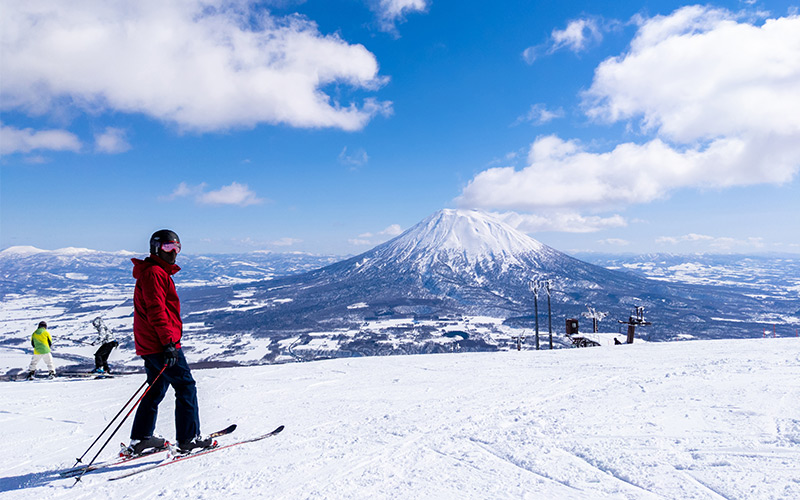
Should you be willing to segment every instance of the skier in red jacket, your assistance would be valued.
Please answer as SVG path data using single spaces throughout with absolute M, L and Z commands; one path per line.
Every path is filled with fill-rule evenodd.
M 163 399 L 169 386 L 173 387 L 176 399 L 175 412 L 176 435 L 179 450 L 183 452 L 211 446 L 214 440 L 200 436 L 199 410 L 195 382 L 181 348 L 182 324 L 180 313 L 180 302 L 172 276 L 181 269 L 175 263 L 181 247 L 178 235 L 170 230 L 159 230 L 152 235 L 150 241 L 150 256 L 143 260 L 133 258 L 133 277 L 137 279 L 134 294 L 134 320 L 133 327 L 136 353 L 143 358 L 148 382 L 151 386 L 137 408 L 131 431 L 131 443 L 127 450 L 132 454 L 140 454 L 148 450 L 165 448 L 167 444 L 165 439 L 154 434 L 159 404 Z

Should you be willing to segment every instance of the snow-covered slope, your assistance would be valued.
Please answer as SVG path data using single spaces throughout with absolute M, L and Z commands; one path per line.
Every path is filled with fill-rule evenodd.
M 279 437 L 197 458 L 117 482 L 108 482 L 119 470 L 89 475 L 78 485 L 57 476 L 60 468 L 71 466 L 143 380 L 140 374 L 109 380 L 1 382 L 0 498 L 17 500 L 64 499 L 252 499 L 596 499 L 800 499 L 800 338 L 772 339 L 643 344 L 606 349 L 507 352 L 343 359 L 319 362 L 195 371 L 199 392 L 203 430 L 210 431 L 236 421 L 240 427 L 230 439 L 256 435 L 283 423 L 287 428 Z M 163 402 L 157 431 L 174 439 L 172 400 Z M 127 422 L 100 459 L 111 457 L 130 429 Z

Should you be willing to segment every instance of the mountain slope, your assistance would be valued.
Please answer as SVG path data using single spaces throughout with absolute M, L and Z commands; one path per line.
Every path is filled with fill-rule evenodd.
M 777 322 L 777 335 L 788 334 L 783 327 L 800 324 L 796 287 L 764 287 L 771 281 L 745 279 L 753 269 L 744 263 L 725 276 L 747 286 L 682 284 L 660 276 L 654 280 L 630 272 L 614 271 L 567 256 L 478 211 L 443 210 L 430 216 L 401 235 L 358 256 L 343 261 L 299 254 L 180 255 L 182 270 L 176 277 L 189 346 L 203 353 L 203 363 L 269 363 L 330 357 L 509 349 L 514 337 L 527 336 L 524 348 L 533 347 L 534 299 L 530 286 L 532 278 L 552 281 L 551 309 L 555 348 L 570 344 L 563 336 L 565 318 L 580 318 L 588 306 L 609 315 L 600 326 L 606 333 L 626 330 L 615 321 L 627 319 L 634 306 L 644 306 L 652 326 L 637 329 L 637 337 L 649 340 L 755 337 Z M 70 249 L 46 252 L 17 247 L 0 252 L 0 317 L 0 343 L 18 353 L 26 352 L 29 329 L 45 318 L 59 339 L 88 340 L 92 318 L 103 314 L 122 339 L 120 352 L 132 353 L 130 254 Z M 71 348 L 61 342 L 58 355 L 77 365 L 89 366 L 92 362 L 77 344 Z M 539 290 L 539 332 L 548 335 L 547 294 Z M 795 268 L 775 259 L 769 275 L 781 276 Z M 686 264 L 699 272 L 708 267 L 690 260 Z M 586 331 L 589 322 L 582 320 L 581 331 Z M 780 278 L 791 284 L 791 275 Z
M 633 306 L 644 305 L 655 326 L 648 331 L 656 338 L 671 338 L 696 331 L 697 322 L 711 322 L 714 317 L 726 318 L 730 313 L 745 314 L 761 307 L 755 299 L 712 287 L 690 286 L 655 281 L 628 273 L 613 271 L 572 258 L 481 212 L 460 210 L 441 210 L 395 238 L 360 255 L 305 274 L 234 288 L 250 293 L 264 305 L 241 315 L 235 311 L 215 312 L 204 317 L 217 331 L 248 331 L 271 332 L 351 326 L 375 317 L 423 317 L 467 314 L 497 317 L 532 327 L 533 297 L 530 287 L 532 279 L 550 280 L 552 284 L 551 304 L 558 329 L 562 329 L 564 318 L 577 317 L 590 306 L 609 312 L 612 318 L 627 318 Z M 219 291 L 197 299 L 221 304 L 230 299 L 230 291 Z M 730 325 L 710 323 L 703 334 L 713 337 L 730 331 Z M 546 311 L 546 293 L 541 289 L 539 297 L 540 312 Z

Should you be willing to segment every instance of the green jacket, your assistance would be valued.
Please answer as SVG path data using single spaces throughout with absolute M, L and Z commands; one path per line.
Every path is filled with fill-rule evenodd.
M 51 352 L 52 341 L 50 333 L 44 328 L 40 327 L 32 334 L 31 343 L 34 348 L 34 354 L 46 354 Z

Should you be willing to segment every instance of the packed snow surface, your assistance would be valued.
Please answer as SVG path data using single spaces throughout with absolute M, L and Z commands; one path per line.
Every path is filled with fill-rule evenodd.
M 73 488 L 74 479 L 61 479 L 57 473 L 74 462 L 142 382 L 142 374 L 104 380 L 62 380 L 1 383 L 0 491 L 4 499 L 180 498 L 185 499 L 273 498 L 392 499 L 789 499 L 800 497 L 800 338 L 766 339 L 637 344 L 603 348 L 362 358 L 194 371 L 199 390 L 202 424 L 206 433 L 236 422 L 239 429 L 221 442 L 258 435 L 284 423 L 286 430 L 277 437 L 224 450 L 114 482 L 107 481 L 125 469 L 89 474 Z M 171 392 L 162 405 L 157 431 L 174 438 Z M 111 458 L 130 429 L 128 421 L 99 458 Z

